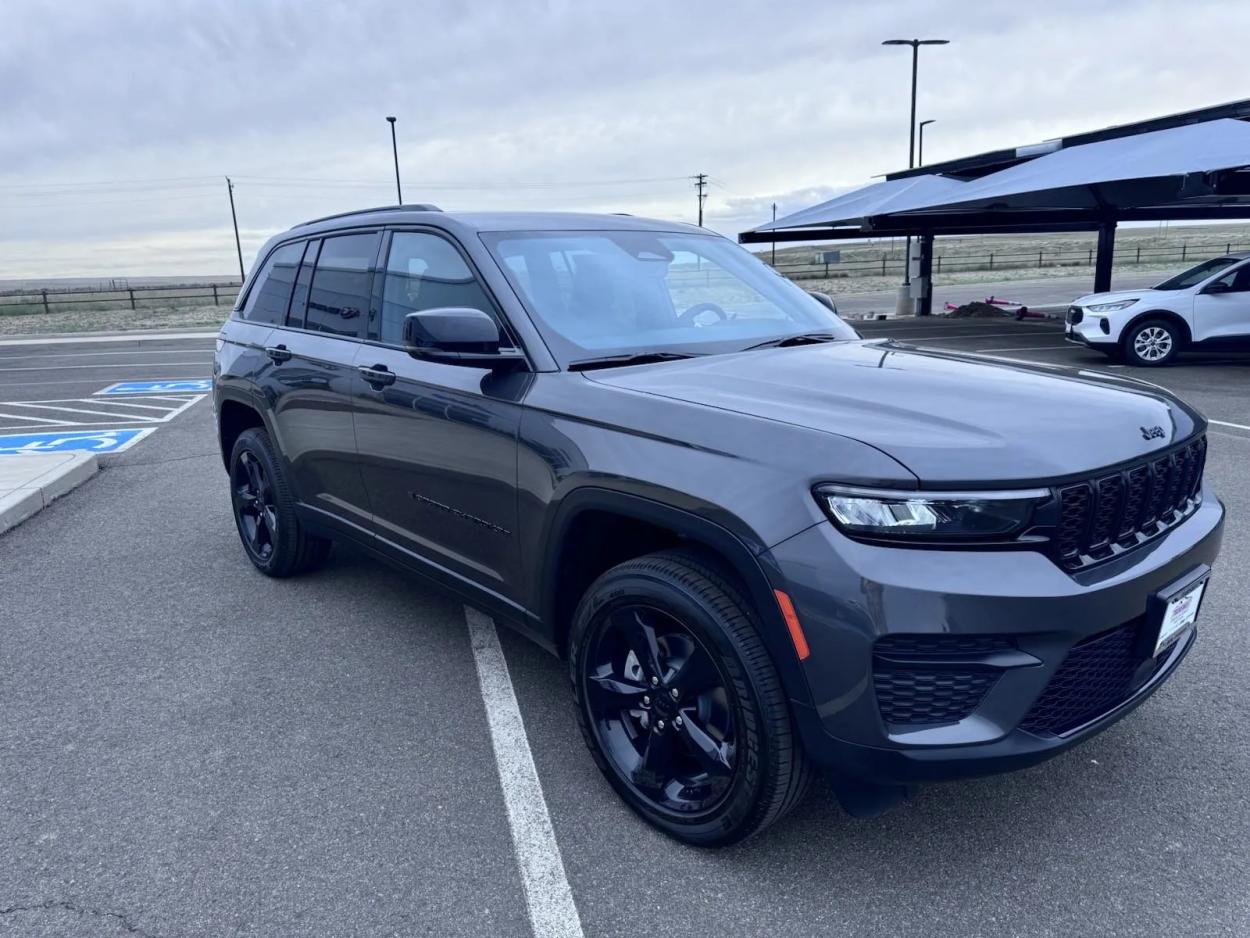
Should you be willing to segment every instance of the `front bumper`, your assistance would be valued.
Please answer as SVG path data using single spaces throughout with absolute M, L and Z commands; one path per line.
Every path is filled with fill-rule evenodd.
M 1105 317 L 1085 314 L 1081 321 L 1074 324 L 1069 321 L 1065 323 L 1065 339 L 1070 342 L 1099 350 L 1110 350 L 1116 348 L 1118 344 L 1116 336 L 1111 333 L 1116 331 L 1110 328 L 1110 320 Z M 1102 331 L 1105 323 L 1108 327 L 1108 331 Z
M 871 784 L 899 785 L 1008 771 L 1040 762 L 1101 731 L 1136 707 L 1173 674 L 1196 638 L 1192 629 L 1158 658 L 1144 662 L 1125 694 L 1077 723 L 1039 731 L 1036 708 L 1075 646 L 1085 647 L 1107 633 L 1146 628 L 1148 600 L 1161 590 L 1215 558 L 1222 538 L 1223 507 L 1209 491 L 1198 509 L 1169 533 L 1114 560 L 1070 575 L 1038 552 L 922 550 L 865 545 L 846 538 L 831 524 L 821 523 L 774 547 L 768 555 L 779 588 L 789 592 L 811 651 L 803 664 L 811 701 L 792 701 L 792 709 L 809 755 L 837 776 Z M 972 639 L 971 644 L 1000 648 L 976 665 L 993 677 L 970 711 L 942 721 L 889 722 L 883 714 L 878 640 L 899 635 Z

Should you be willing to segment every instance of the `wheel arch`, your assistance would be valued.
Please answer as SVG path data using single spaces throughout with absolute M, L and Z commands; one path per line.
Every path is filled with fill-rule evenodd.
M 1131 331 L 1147 320 L 1162 319 L 1179 328 L 1183 345 L 1188 345 L 1192 343 L 1192 333 L 1189 325 L 1181 315 L 1173 310 L 1161 309 L 1156 309 L 1136 314 L 1121 330 L 1119 341 L 1121 345 L 1125 344 Z
M 812 698 L 763 563 L 738 535 L 714 521 L 684 509 L 638 495 L 594 487 L 583 487 L 564 496 L 549 527 L 540 582 L 540 616 L 552 634 L 552 643 L 562 657 L 567 653 L 568 632 L 577 605 L 586 589 L 600 573 L 625 560 L 658 550 L 676 547 L 692 551 L 742 590 L 751 607 L 747 612 L 756 620 L 761 638 L 779 672 L 789 698 L 809 704 Z
M 268 427 L 260 410 L 250 401 L 227 395 L 222 397 L 217 406 L 217 429 L 223 464 L 228 472 L 230 455 L 239 436 L 247 429 L 258 427 L 268 431 Z

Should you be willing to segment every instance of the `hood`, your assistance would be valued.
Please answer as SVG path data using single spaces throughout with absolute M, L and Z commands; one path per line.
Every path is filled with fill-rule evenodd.
M 1124 300 L 1135 299 L 1145 299 L 1161 295 L 1165 297 L 1175 297 L 1185 291 L 1160 291 L 1149 288 L 1144 289 L 1105 292 L 1084 295 L 1074 300 L 1072 305 L 1084 307 L 1091 304 L 1113 303 Z
M 924 486 L 1043 482 L 1088 475 L 1104 467 L 1140 458 L 1188 437 L 1206 424 L 1200 416 L 1159 387 L 1114 375 L 1083 371 L 1065 371 L 911 348 L 876 339 L 711 356 L 587 373 L 586 378 L 603 384 L 795 425 L 859 440 L 890 455 L 914 473 Z M 830 479 L 837 479 L 837 466 L 825 469 Z

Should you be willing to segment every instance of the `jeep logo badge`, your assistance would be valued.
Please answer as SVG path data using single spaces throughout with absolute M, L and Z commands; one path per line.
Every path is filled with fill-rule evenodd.
M 1144 440 L 1161 439 L 1166 435 L 1164 429 L 1160 426 L 1147 427 L 1143 426 L 1140 429 Z

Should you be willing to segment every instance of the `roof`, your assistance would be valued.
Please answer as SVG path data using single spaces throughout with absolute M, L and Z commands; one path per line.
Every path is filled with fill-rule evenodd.
M 372 208 L 328 216 L 294 226 L 290 231 L 306 234 L 338 229 L 350 226 L 389 224 L 427 224 L 441 228 L 475 232 L 520 231 L 657 230 L 715 234 L 704 229 L 675 222 L 610 213 L 528 212 L 444 212 L 431 205 L 415 204 Z
M 901 173 L 743 233 L 739 241 L 808 240 L 875 235 L 1014 230 L 1087 230 L 1107 221 L 1250 217 L 1250 100 L 1005 151 L 999 151 Z

